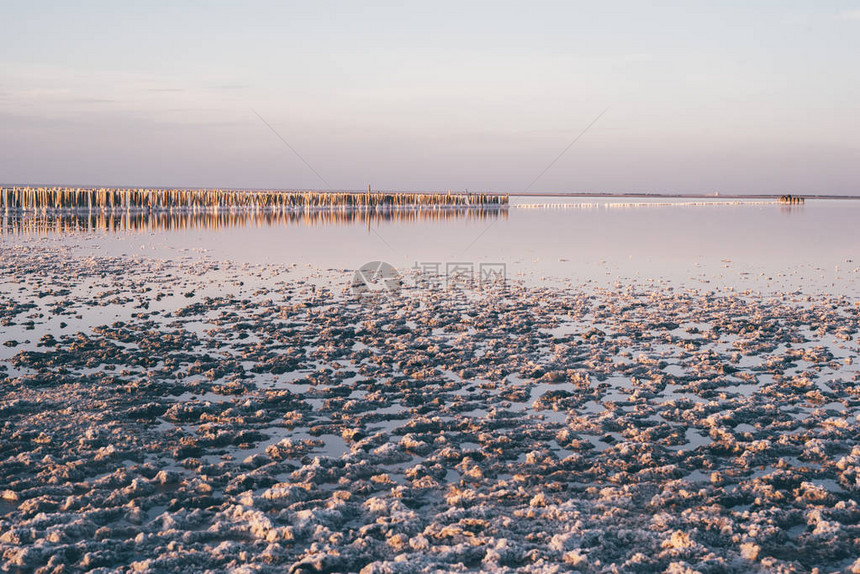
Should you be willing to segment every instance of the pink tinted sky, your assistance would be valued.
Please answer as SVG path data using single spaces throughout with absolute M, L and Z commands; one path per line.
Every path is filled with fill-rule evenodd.
M 446 2 L 423 3 L 271 2 L 230 3 L 154 2 L 136 7 L 114 2 L 12 2 L 0 6 L 4 43 L 0 58 L 0 182 L 9 183 L 318 188 L 327 186 L 259 120 L 254 109 L 335 188 L 426 190 L 460 189 L 520 192 L 605 108 L 607 113 L 529 189 L 533 192 L 860 193 L 860 2 L 701 2 L 524 3 Z

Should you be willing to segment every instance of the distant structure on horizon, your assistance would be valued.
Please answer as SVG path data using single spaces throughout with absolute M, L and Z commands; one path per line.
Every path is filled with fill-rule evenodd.
M 803 204 L 805 201 L 803 197 L 797 196 L 787 195 L 783 195 L 779 197 L 778 202 L 781 204 Z

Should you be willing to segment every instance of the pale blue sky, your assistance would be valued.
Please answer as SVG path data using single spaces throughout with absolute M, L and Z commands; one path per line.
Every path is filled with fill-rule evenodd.
M 421 2 L 377 3 L 337 2 L 24 2 L 3 0 L 0 8 L 0 181 L 10 183 L 322 188 L 323 184 L 253 113 L 261 114 L 335 189 L 360 189 L 370 183 L 377 189 L 522 191 L 604 108 L 609 110 L 530 190 L 588 192 L 860 193 L 860 1 L 848 2 Z

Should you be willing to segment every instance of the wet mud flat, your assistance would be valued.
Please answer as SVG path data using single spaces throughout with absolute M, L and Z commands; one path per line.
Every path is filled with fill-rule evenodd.
M 3 571 L 95 571 L 430 572 L 442 571 L 609 572 L 805 572 L 860 571 L 860 372 L 860 306 L 857 298 L 680 290 L 665 285 L 619 284 L 616 289 L 542 288 L 515 285 L 485 292 L 409 291 L 379 304 L 351 297 L 347 271 L 322 270 L 300 277 L 293 267 L 237 265 L 193 256 L 169 262 L 143 258 L 81 257 L 56 245 L 7 244 L 0 253 L 0 556 Z

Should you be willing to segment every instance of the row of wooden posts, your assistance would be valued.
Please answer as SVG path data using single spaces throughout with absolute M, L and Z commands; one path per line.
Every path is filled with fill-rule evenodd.
M 481 206 L 485 207 L 506 206 L 509 199 L 507 195 L 479 193 L 406 193 L 382 192 L 253 191 L 208 189 L 79 188 L 54 187 L 12 187 L 0 189 L 0 209 L 25 211 L 74 210 L 134 210 L 153 211 L 221 209 L 284 210 L 303 208 L 373 208 Z

